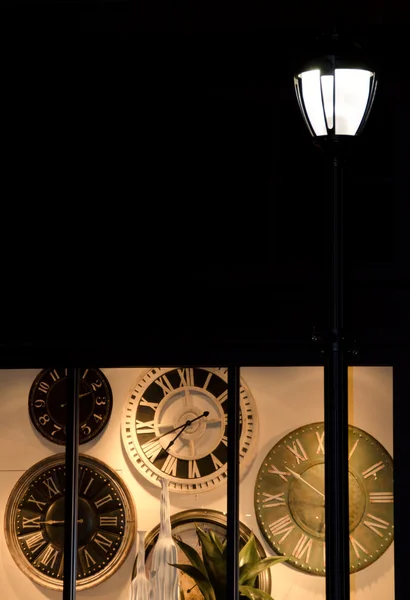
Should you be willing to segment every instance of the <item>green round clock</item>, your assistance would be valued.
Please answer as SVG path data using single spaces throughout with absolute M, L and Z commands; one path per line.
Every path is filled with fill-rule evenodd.
M 325 550 L 324 422 L 317 422 L 302 426 L 290 432 L 275 444 L 265 457 L 260 467 L 255 484 L 254 502 L 257 521 L 262 534 L 272 549 L 280 555 L 291 555 L 289 562 L 293 567 L 314 575 L 326 575 Z M 384 447 L 371 434 L 350 424 L 348 428 L 349 450 L 348 460 L 349 468 L 349 487 L 350 573 L 360 571 L 376 561 L 389 547 L 394 537 L 393 470 L 393 459 Z

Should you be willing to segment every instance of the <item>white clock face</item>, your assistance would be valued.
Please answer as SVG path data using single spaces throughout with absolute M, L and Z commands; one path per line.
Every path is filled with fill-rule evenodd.
M 161 478 L 168 479 L 170 492 L 195 493 L 210 490 L 227 480 L 227 444 L 228 396 L 227 369 L 198 367 L 188 368 L 155 368 L 149 369 L 138 381 L 126 402 L 122 420 L 122 441 L 131 462 L 144 477 L 159 487 Z M 256 440 L 257 417 L 255 403 L 249 390 L 242 380 L 240 388 L 240 462 L 242 468 L 252 456 Z

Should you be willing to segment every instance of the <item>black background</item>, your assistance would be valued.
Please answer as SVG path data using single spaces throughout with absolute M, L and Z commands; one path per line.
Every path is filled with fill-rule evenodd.
M 295 57 L 306 53 L 315 37 L 336 27 L 341 34 L 354 36 L 377 61 L 379 85 L 370 119 L 347 166 L 345 179 L 346 241 L 346 331 L 362 345 L 407 344 L 410 338 L 408 253 L 409 185 L 409 84 L 406 33 L 408 14 L 393 2 L 345 2 L 342 8 L 323 2 L 282 2 L 269 3 L 97 2 L 9 3 L 3 7 L 3 236 L 2 337 L 5 343 L 50 340 L 89 340 L 92 344 L 116 339 L 132 346 L 206 344 L 227 348 L 265 347 L 278 343 L 309 343 L 313 327 L 326 332 L 329 321 L 329 208 L 332 197 L 330 169 L 313 145 L 300 115 L 292 85 Z

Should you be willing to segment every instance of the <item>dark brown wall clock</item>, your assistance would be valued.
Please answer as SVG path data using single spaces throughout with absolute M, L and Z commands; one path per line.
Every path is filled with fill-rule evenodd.
M 201 553 L 195 526 L 199 526 L 206 531 L 213 531 L 221 540 L 225 540 L 227 535 L 227 516 L 218 510 L 195 509 L 181 511 L 171 516 L 171 522 L 172 534 L 178 537 Z M 194 580 L 187 575 L 180 572 L 180 587 L 181 597 L 197 600 L 203 597 L 196 586 Z M 145 543 L 146 552 L 145 559 L 146 571 L 149 572 L 154 548 L 158 538 L 160 526 L 158 525 L 146 534 Z M 270 568 L 258 575 L 257 587 L 268 594 L 271 590 L 271 577 Z M 251 530 L 243 523 L 239 522 L 240 547 L 244 546 L 251 534 Z M 256 546 L 261 559 L 267 557 L 261 543 L 255 535 Z M 179 550 L 178 562 L 184 563 L 188 561 L 182 551 Z M 137 558 L 134 563 L 132 578 L 137 575 Z
M 42 370 L 33 381 L 29 394 L 28 402 L 30 419 L 37 430 L 47 439 L 62 446 L 66 443 L 66 408 L 68 400 L 68 385 L 67 368 L 48 368 Z M 110 385 L 105 375 L 98 368 L 81 369 L 79 398 L 80 402 L 80 420 L 79 443 L 83 444 L 90 441 L 102 432 L 108 423 L 111 414 L 113 399 Z
M 4 521 L 6 544 L 17 566 L 36 583 L 55 590 L 63 590 L 64 550 L 65 459 L 65 454 L 57 454 L 35 464 L 22 475 L 11 492 L 6 507 Z M 129 553 L 135 534 L 135 511 L 131 495 L 118 475 L 105 463 L 89 456 L 80 454 L 79 461 L 78 536 L 77 565 L 77 591 L 90 588 L 104 581 L 118 569 Z
M 277 442 L 263 459 L 255 483 L 254 499 L 255 511 L 259 527 L 268 544 L 277 554 L 293 556 L 288 562 L 295 568 L 314 575 L 325 575 L 325 500 L 324 477 L 324 422 L 318 422 L 305 425 L 294 430 Z M 349 425 L 349 453 L 348 457 L 349 479 L 350 549 L 350 573 L 360 571 L 375 562 L 387 549 L 394 540 L 393 459 L 384 447 L 371 435 L 362 429 Z

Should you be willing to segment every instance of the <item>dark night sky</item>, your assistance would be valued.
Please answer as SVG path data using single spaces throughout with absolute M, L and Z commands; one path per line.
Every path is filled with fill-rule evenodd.
M 331 195 L 330 173 L 314 148 L 300 116 L 293 89 L 293 59 L 318 33 L 331 30 L 337 17 L 340 31 L 350 33 L 375 56 L 380 67 L 380 81 L 372 115 L 346 172 L 347 312 L 350 327 L 364 337 L 410 338 L 408 254 L 409 184 L 409 85 L 404 14 L 398 15 L 394 1 L 370 3 L 345 2 L 339 14 L 326 3 L 254 2 L 232 8 L 209 3 L 141 3 L 100 3 L 12 4 L 4 12 L 7 33 L 3 42 L 8 56 L 4 78 L 7 110 L 4 144 L 7 149 L 5 169 L 10 225 L 4 233 L 10 291 L 4 299 L 12 309 L 24 302 L 27 323 L 47 322 L 47 315 L 71 314 L 46 331 L 55 334 L 80 322 L 91 312 L 115 334 L 180 335 L 238 335 L 240 322 L 250 337 L 306 336 L 313 324 L 323 325 L 327 314 L 328 251 L 328 208 Z M 143 314 L 142 323 L 133 316 Z

